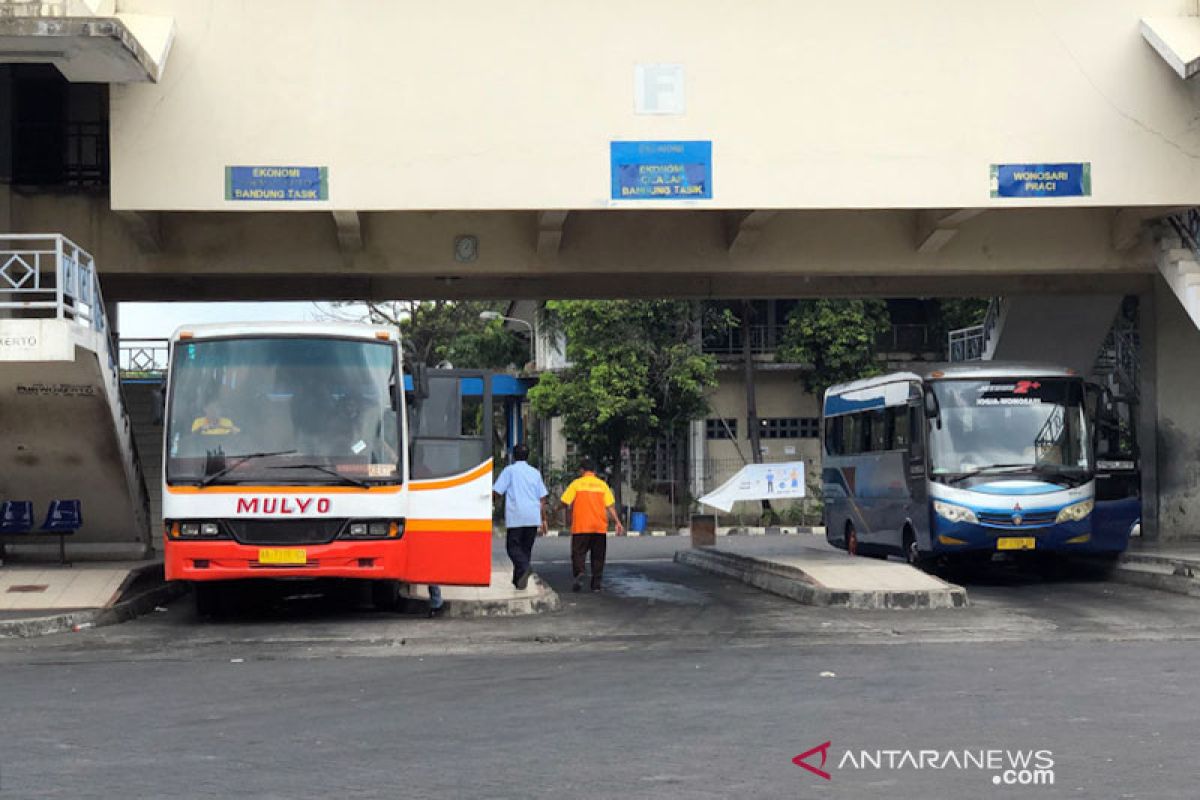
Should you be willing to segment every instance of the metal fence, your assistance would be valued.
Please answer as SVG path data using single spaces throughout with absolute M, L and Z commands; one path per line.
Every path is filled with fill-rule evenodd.
M 736 327 L 720 331 L 706 331 L 703 337 L 702 352 L 717 355 L 734 355 L 743 353 L 743 343 L 747 328 Z M 774 351 L 786 325 L 751 325 L 748 329 L 750 337 L 750 349 L 753 354 L 766 354 Z
M 92 256 L 64 236 L 55 234 L 0 234 L 0 305 L 11 317 L 68 319 L 107 335 L 108 329 L 100 287 Z
M 167 339 L 134 339 L 120 339 L 118 358 L 122 379 L 161 379 L 165 376 L 168 364 L 169 344 Z

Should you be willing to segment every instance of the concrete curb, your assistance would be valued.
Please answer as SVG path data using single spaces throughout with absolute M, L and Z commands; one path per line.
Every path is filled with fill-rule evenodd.
M 1111 577 L 1119 582 L 1162 591 L 1196 597 L 1200 597 L 1200 565 L 1193 561 L 1152 554 L 1127 553 L 1122 556 L 1111 572 Z
M 180 583 L 161 583 L 138 594 L 119 601 L 109 607 L 51 614 L 45 616 L 0 621 L 0 638 L 28 638 L 63 633 L 85 628 L 113 625 L 131 620 L 167 603 L 186 592 L 186 587 Z M 150 565 L 145 569 L 157 569 L 161 572 L 161 565 Z
M 444 587 L 443 592 L 445 599 L 445 617 L 502 617 L 530 615 L 560 610 L 561 600 L 557 592 L 534 573 L 526 590 L 510 589 L 506 586 L 496 590 L 501 595 L 496 597 L 453 597 L 455 587 Z M 422 585 L 401 587 L 401 595 L 407 599 L 422 602 L 428 602 L 427 588 Z
M 967 593 L 964 588 L 941 581 L 945 589 L 913 591 L 868 591 L 832 590 L 818 583 L 800 569 L 763 559 L 702 548 L 677 552 L 674 558 L 676 562 L 712 573 L 732 577 L 759 589 L 809 605 L 867 609 L 960 608 L 968 605 Z
M 721 527 L 716 530 L 716 535 L 720 537 L 728 536 L 783 535 L 824 535 L 824 528 L 818 527 L 793 526 L 751 527 L 738 527 Z M 675 531 L 659 529 L 655 529 L 640 532 L 628 531 L 627 536 L 632 538 L 645 537 L 686 537 L 690 535 L 687 529 Z M 564 530 L 549 530 L 545 535 L 549 537 L 568 537 L 570 533 Z

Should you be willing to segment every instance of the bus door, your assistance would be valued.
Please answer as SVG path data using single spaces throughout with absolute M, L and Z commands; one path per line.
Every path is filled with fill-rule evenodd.
M 410 441 L 409 521 L 406 535 L 409 539 L 409 581 L 420 583 L 488 585 L 491 571 L 492 497 L 492 397 L 489 374 L 481 371 L 417 369 L 411 379 L 412 389 L 408 394 Z
M 1093 515 L 1092 549 L 1100 551 L 1119 551 L 1126 547 L 1130 533 L 1141 517 L 1139 452 L 1137 438 L 1137 402 L 1132 398 L 1115 396 L 1106 388 L 1091 383 L 1089 387 L 1089 402 L 1096 467 L 1095 478 L 1095 508 Z

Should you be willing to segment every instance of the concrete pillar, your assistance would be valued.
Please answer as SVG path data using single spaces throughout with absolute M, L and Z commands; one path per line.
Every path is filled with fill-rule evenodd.
M 1151 540 L 1159 539 L 1158 510 L 1157 417 L 1158 413 L 1157 396 L 1157 293 L 1151 289 L 1138 297 L 1138 319 L 1140 346 L 1139 384 L 1138 389 L 1139 402 L 1137 428 L 1141 477 L 1142 517 L 1141 531 L 1144 539 Z M 1167 297 L 1168 302 L 1174 298 Z
M 1163 540 L 1200 539 L 1200 404 L 1196 399 L 1200 394 L 1200 332 L 1166 282 L 1160 278 L 1156 280 L 1153 302 L 1153 343 L 1143 356 L 1144 366 L 1148 367 L 1153 385 L 1151 395 L 1142 397 L 1146 410 L 1155 409 L 1156 434 L 1153 440 L 1153 475 L 1158 495 L 1145 497 L 1144 507 L 1157 502 L 1151 513 L 1157 538 Z

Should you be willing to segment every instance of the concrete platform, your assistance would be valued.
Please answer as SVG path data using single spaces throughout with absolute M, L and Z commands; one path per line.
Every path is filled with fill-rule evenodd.
M 1182 542 L 1134 542 L 1120 558 L 1113 571 L 1113 577 L 1121 582 L 1200 598 L 1200 543 Z
M 902 563 L 850 556 L 813 538 L 810 542 L 804 538 L 790 539 L 763 552 L 767 548 L 743 546 L 728 540 L 717 547 L 682 550 L 674 555 L 677 562 L 717 574 L 729 576 L 766 591 L 810 605 L 835 606 L 859 609 L 908 608 L 953 608 L 967 606 L 968 600 L 964 589 Z
M 79 563 L 70 567 L 38 565 L 19 566 L 8 564 L 0 568 L 0 638 L 38 636 L 122 622 L 147 612 L 181 594 L 184 587 L 165 583 L 161 563 L 153 561 L 119 563 Z

